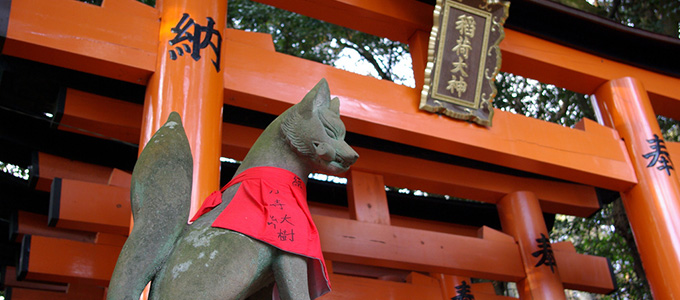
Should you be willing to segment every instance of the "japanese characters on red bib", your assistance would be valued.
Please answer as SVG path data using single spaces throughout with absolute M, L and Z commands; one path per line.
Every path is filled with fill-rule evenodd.
M 233 185 L 241 183 L 234 197 L 222 213 L 217 217 L 211 226 L 232 230 L 247 235 L 285 251 L 306 257 L 308 265 L 308 279 L 310 296 L 314 299 L 330 291 L 330 284 L 320 245 L 318 231 L 311 217 L 306 201 L 306 190 L 304 182 L 292 172 L 284 169 L 273 167 L 254 167 L 246 170 L 236 176 L 219 191 L 214 192 L 208 196 L 191 221 L 192 222 L 218 205 L 222 202 L 222 192 Z

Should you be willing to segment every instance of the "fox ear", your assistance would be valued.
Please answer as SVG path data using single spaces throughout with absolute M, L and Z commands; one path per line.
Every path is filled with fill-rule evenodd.
M 315 86 L 312 90 L 310 90 L 298 105 L 298 112 L 305 117 L 310 116 L 312 112 L 320 107 L 329 107 L 330 103 L 330 93 L 327 81 L 325 79 L 321 79 Z
M 340 107 L 340 101 L 338 97 L 335 97 L 331 100 L 330 105 L 330 110 L 339 115 L 340 113 L 339 109 Z

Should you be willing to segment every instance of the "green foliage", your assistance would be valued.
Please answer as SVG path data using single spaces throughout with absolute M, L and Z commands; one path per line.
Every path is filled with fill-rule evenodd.
M 625 25 L 650 31 L 673 37 L 680 37 L 680 1 L 674 0 L 596 0 L 592 1 L 578 0 L 553 0 L 553 1 L 594 14 L 606 17 L 612 20 Z
M 497 77 L 495 82 L 498 92 L 493 104 L 495 108 L 520 114 L 570 127 L 585 117 L 595 120 L 595 115 L 588 96 L 548 84 L 541 83 L 535 80 L 527 79 L 523 77 L 509 73 L 500 73 Z
M 618 290 L 609 295 L 593 295 L 594 299 L 616 300 L 621 299 L 652 299 L 640 262 L 635 243 L 633 243 L 632 233 L 628 225 L 622 203 L 620 199 L 607 205 L 594 215 L 589 218 L 583 218 L 561 215 L 557 216 L 551 237 L 554 242 L 561 241 L 570 241 L 575 245 L 577 252 L 606 257 L 610 259 L 618 286 Z
M 659 124 L 663 137 L 667 141 L 680 142 L 680 122 L 673 119 L 661 116 L 657 116 L 657 120 Z

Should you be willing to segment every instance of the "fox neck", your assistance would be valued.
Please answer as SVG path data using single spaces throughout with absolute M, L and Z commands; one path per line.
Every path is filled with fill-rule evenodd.
M 308 176 L 313 170 L 311 162 L 309 158 L 303 157 L 295 151 L 286 138 L 282 133 L 280 128 L 281 118 L 278 118 L 269 125 L 257 140 L 248 153 L 246 157 L 234 176 L 252 167 L 267 166 L 276 167 L 288 170 L 292 172 L 302 179 L 306 185 Z

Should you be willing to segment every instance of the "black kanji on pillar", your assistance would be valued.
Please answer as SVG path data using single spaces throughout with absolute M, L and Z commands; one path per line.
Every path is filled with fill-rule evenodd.
M 210 46 L 216 58 L 212 62 L 218 73 L 220 69 L 220 59 L 222 39 L 220 32 L 214 28 L 215 22 L 211 17 L 207 17 L 207 26 L 202 26 L 198 24 L 185 12 L 181 19 L 170 31 L 176 34 L 174 38 L 169 41 L 170 46 L 174 46 L 185 41 L 189 42 L 190 44 L 185 43 L 177 46 L 173 49 L 169 51 L 170 59 L 175 60 L 186 52 L 191 54 L 191 56 L 196 62 L 201 58 L 200 51 Z M 215 36 L 216 42 L 212 41 Z M 189 31 L 193 28 L 193 32 Z
M 653 151 L 647 153 L 642 156 L 646 159 L 651 159 L 646 167 L 654 167 L 658 162 L 659 166 L 656 169 L 667 172 L 668 176 L 670 176 L 670 171 L 674 169 L 671 163 L 670 159 L 669 154 L 666 150 L 665 141 L 659 138 L 658 135 L 654 134 L 654 138 L 645 140 L 650 144 L 650 147 Z
M 543 265 L 549 266 L 552 272 L 554 273 L 554 267 L 556 267 L 556 263 L 551 245 L 549 239 L 541 232 L 541 238 L 535 240 L 539 243 L 538 247 L 541 249 L 532 253 L 532 256 L 536 257 L 541 256 L 538 262 L 535 266 L 536 267 Z
M 455 287 L 456 289 L 457 296 L 456 296 L 450 299 L 453 300 L 474 300 L 474 296 L 471 294 L 470 289 L 470 285 L 469 285 L 464 281 L 463 280 L 461 285 Z

